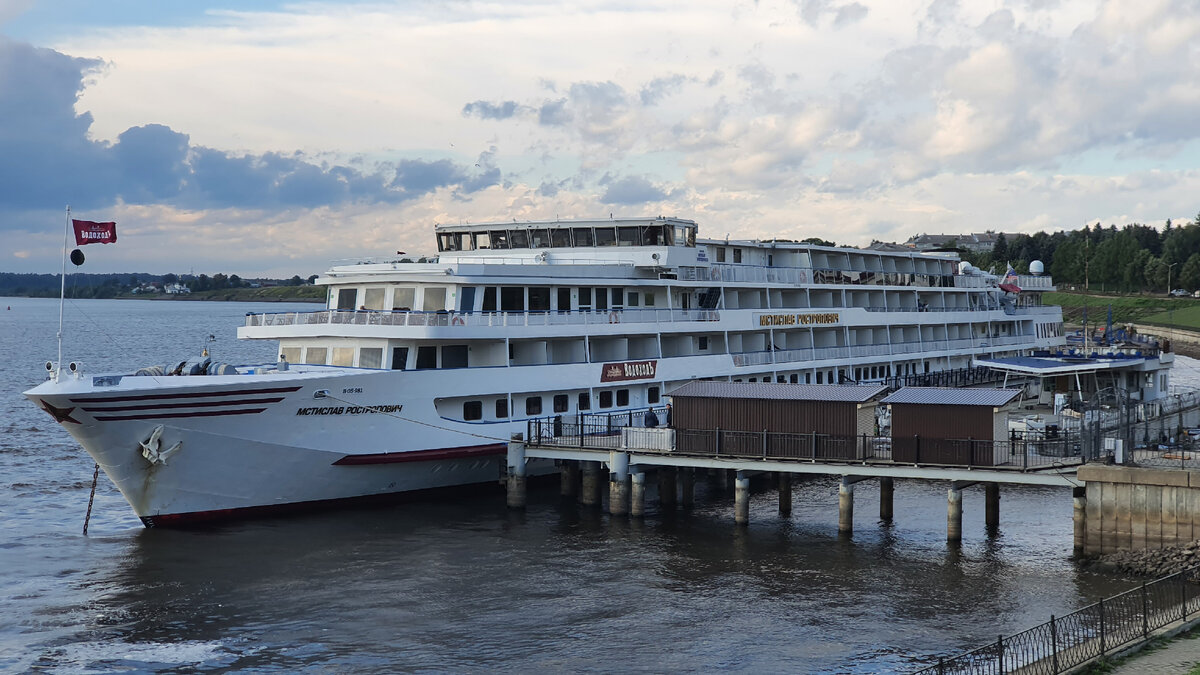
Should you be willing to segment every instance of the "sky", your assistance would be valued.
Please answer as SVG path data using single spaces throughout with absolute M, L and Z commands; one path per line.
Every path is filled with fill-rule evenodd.
M 65 207 L 77 218 L 118 222 L 118 243 L 88 246 L 86 272 L 198 272 L 285 276 L 321 273 L 333 259 L 435 250 L 432 228 L 439 223 L 666 215 L 697 220 L 703 238 L 824 238 L 851 245 L 903 240 L 917 233 L 1022 232 L 1193 219 L 1200 210 L 1200 4 L 1193 0 L 849 0 L 489 2 L 316 2 L 137 0 L 0 1 L 0 272 L 55 272 L 61 264 Z

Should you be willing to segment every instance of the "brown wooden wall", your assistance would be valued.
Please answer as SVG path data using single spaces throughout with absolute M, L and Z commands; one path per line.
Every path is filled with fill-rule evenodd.
M 678 429 L 748 431 L 762 432 L 813 433 L 843 436 L 857 435 L 857 404 L 852 402 L 805 401 L 757 399 L 725 399 L 675 396 L 672 400 L 672 426 Z
M 994 409 L 990 406 L 959 406 L 916 404 L 891 404 L 892 415 L 891 424 L 893 438 L 910 438 L 916 435 L 932 439 L 968 439 L 991 440 L 994 433 L 993 422 Z

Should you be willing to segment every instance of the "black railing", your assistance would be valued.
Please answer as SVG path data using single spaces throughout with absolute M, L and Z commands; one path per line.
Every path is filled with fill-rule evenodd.
M 1065 672 L 1134 642 L 1148 640 L 1151 632 L 1178 621 L 1185 622 L 1200 609 L 1200 567 L 1192 567 L 1059 617 L 1051 616 L 1050 621 L 969 652 L 952 657 L 938 659 L 937 663 L 917 672 L 921 673 L 998 675 L 1017 672 L 1046 673 L 1051 674 Z
M 891 377 L 884 380 L 885 385 L 894 390 L 905 386 L 928 387 L 957 387 L 999 382 L 1003 382 L 1005 378 L 1005 373 L 980 366 L 981 367 L 962 368 L 926 373 Z
M 644 428 L 648 426 L 666 426 L 668 419 L 668 407 L 654 407 L 612 413 L 560 415 L 530 419 L 527 424 L 527 437 L 531 444 L 539 445 L 548 443 L 577 445 L 581 447 L 615 447 L 614 437 L 619 437 L 623 428 Z M 654 415 L 647 419 L 647 413 Z

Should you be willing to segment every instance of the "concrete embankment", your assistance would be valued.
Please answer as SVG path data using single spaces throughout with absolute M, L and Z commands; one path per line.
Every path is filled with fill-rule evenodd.
M 1159 549 L 1151 549 L 1119 551 L 1098 556 L 1092 560 L 1091 564 L 1126 574 L 1155 578 L 1166 576 L 1200 563 L 1200 539 L 1186 544 Z
M 1157 336 L 1171 341 L 1175 352 L 1193 358 L 1200 358 L 1200 332 L 1145 324 L 1132 324 L 1135 330 L 1140 334 Z

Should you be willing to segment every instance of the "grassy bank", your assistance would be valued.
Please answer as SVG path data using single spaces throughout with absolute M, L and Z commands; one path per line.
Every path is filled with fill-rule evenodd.
M 152 294 L 148 295 L 124 295 L 119 297 L 154 300 L 207 301 L 285 302 L 325 302 L 327 295 L 326 286 L 282 286 L 263 288 L 245 288 L 204 291 L 183 295 Z
M 1114 324 L 1131 323 L 1147 323 L 1191 329 L 1200 328 L 1200 299 L 1186 298 L 1176 298 L 1161 296 L 1091 294 L 1062 291 L 1044 294 L 1044 303 L 1062 306 L 1065 323 L 1080 324 L 1086 307 L 1089 324 L 1102 324 L 1106 321 L 1108 308 L 1112 307 Z

